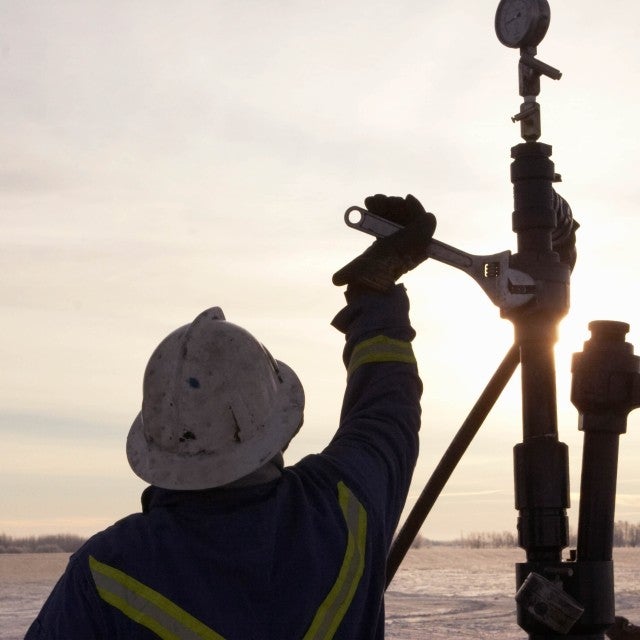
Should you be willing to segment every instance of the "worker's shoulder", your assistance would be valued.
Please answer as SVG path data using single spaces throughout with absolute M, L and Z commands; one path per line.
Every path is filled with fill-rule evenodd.
M 308 455 L 292 466 L 285 468 L 285 479 L 293 486 L 298 488 L 294 492 L 301 491 L 307 499 L 315 500 L 320 503 L 326 501 L 336 508 L 336 500 L 340 493 L 341 485 L 350 491 L 359 501 L 368 503 L 368 486 L 362 483 L 358 474 L 353 467 L 357 465 L 357 450 L 352 458 L 338 455 L 329 446 L 322 453 Z
M 124 548 L 131 548 L 139 544 L 143 537 L 142 533 L 146 527 L 145 516 L 141 513 L 135 513 L 122 518 L 103 530 L 92 535 L 70 558 L 70 565 L 78 565 L 87 566 L 89 558 L 96 558 L 104 562 L 108 562 L 119 556 Z

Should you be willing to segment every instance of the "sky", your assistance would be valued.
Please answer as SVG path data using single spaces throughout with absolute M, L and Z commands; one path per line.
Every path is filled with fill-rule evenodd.
M 477 255 L 517 249 L 511 223 L 510 148 L 522 140 L 510 117 L 518 111 L 517 51 L 500 45 L 492 27 L 497 2 L 237 0 L 127 2 L 6 0 L 0 4 L 0 417 L 0 532 L 16 536 L 66 532 L 88 535 L 137 510 L 144 485 L 129 469 L 124 450 L 126 434 L 141 405 L 142 375 L 149 355 L 164 336 L 216 304 L 298 372 L 306 391 L 305 425 L 286 453 L 287 464 L 323 448 L 336 429 L 345 379 L 341 356 L 343 338 L 329 323 L 343 304 L 343 292 L 331 284 L 331 274 L 367 247 L 371 238 L 344 226 L 343 211 L 373 193 L 414 194 L 438 217 L 437 239 Z M 569 523 L 576 529 L 582 436 L 569 398 L 571 354 L 582 349 L 591 319 L 628 321 L 628 341 L 640 345 L 638 179 L 640 88 L 640 5 L 630 0 L 551 0 L 551 25 L 537 57 L 562 71 L 562 80 L 541 79 L 542 136 L 564 181 L 558 187 L 581 224 L 570 312 L 561 324 L 557 352 L 559 438 L 569 445 L 572 504 Z M 425 387 L 420 455 L 408 501 L 409 508 L 513 340 L 513 329 L 468 275 L 430 260 L 402 279 L 411 296 L 416 352 Z M 429 538 L 448 539 L 479 531 L 515 531 L 512 449 L 522 438 L 518 371 L 452 476 L 421 532 Z M 640 412 L 632 412 L 621 440 L 616 519 L 640 521 Z

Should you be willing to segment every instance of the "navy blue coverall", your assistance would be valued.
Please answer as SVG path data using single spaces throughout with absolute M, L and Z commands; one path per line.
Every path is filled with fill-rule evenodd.
M 421 384 L 410 342 L 415 335 L 408 318 L 409 304 L 404 287 L 398 284 L 390 294 L 347 294 L 348 304 L 332 322 L 346 337 L 344 360 L 348 373 L 339 429 L 322 453 L 306 457 L 284 470 L 279 479 L 258 486 L 196 491 L 166 490 L 151 486 L 142 493 L 142 513 L 130 515 L 97 534 L 72 556 L 67 568 L 26 635 L 26 640 L 208 639 L 219 640 L 380 639 L 384 637 L 384 591 L 387 554 L 405 502 L 418 452 Z

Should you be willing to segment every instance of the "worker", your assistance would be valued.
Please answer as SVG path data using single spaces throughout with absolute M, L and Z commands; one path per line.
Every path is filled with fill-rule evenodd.
M 415 333 L 409 322 L 407 291 L 395 280 L 423 261 L 437 221 L 411 194 L 405 198 L 376 195 L 364 200 L 368 209 L 405 227 L 391 236 L 379 240 L 333 276 L 335 285 L 346 285 L 346 306 L 332 322 L 345 336 L 344 359 L 347 381 L 338 431 L 323 451 L 284 468 L 282 454 L 303 423 L 304 388 L 291 368 L 273 357 L 249 332 L 227 320 L 219 307 L 210 308 L 166 337 L 153 352 L 144 373 L 142 409 L 130 428 L 126 454 L 133 471 L 150 485 L 142 493 L 142 512 L 128 516 L 91 538 L 74 556 L 27 633 L 26 640 L 157 639 L 220 640 L 383 639 L 386 559 L 407 495 L 418 452 L 421 386 L 411 342 Z

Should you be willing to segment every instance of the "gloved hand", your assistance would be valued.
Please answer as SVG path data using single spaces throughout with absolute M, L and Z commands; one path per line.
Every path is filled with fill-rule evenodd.
M 556 227 L 552 233 L 552 244 L 553 250 L 559 254 L 561 262 L 569 265 L 572 271 L 577 259 L 576 240 L 575 233 L 580 226 L 576 220 L 574 220 L 571 209 L 567 201 L 554 190 L 553 193 L 553 206 L 556 213 L 557 222 Z
M 428 257 L 426 251 L 436 227 L 436 218 L 432 213 L 428 213 L 414 196 L 408 195 L 404 198 L 378 194 L 365 199 L 365 207 L 372 213 L 404 226 L 403 228 L 389 236 L 378 239 L 363 253 L 334 274 L 332 281 L 337 286 L 348 284 L 361 286 L 383 292 L 389 291 L 400 276 L 416 267 Z

